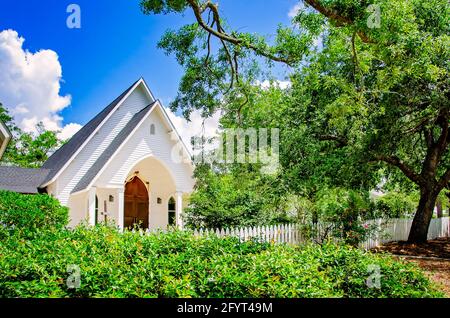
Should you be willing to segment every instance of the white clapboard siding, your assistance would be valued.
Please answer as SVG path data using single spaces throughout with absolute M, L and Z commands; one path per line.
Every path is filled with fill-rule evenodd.
M 288 224 L 264 226 L 215 229 L 203 229 L 195 230 L 194 234 L 198 236 L 215 234 L 219 237 L 236 237 L 243 241 L 254 239 L 264 242 L 273 243 L 295 245 L 304 244 L 312 241 L 319 242 L 332 225 L 317 223 L 315 231 L 315 237 L 311 239 L 303 236 L 301 230 L 301 224 Z M 359 245 L 365 249 L 370 249 L 378 246 L 384 243 L 396 241 L 407 241 L 412 222 L 412 219 L 375 219 L 364 222 L 370 227 L 375 226 L 378 228 L 375 236 L 368 239 Z M 450 217 L 442 217 L 444 218 L 432 219 L 431 221 L 428 234 L 428 239 L 433 239 L 441 237 L 450 237 Z
M 122 105 L 113 112 L 103 125 L 99 129 L 97 133 L 91 138 L 80 152 L 61 174 L 58 179 L 57 193 L 55 195 L 63 205 L 67 205 L 72 190 L 90 168 L 134 115 L 142 109 L 146 107 L 151 101 L 145 93 L 142 87 L 139 86 L 124 100 Z
M 108 163 L 108 169 L 105 169 L 98 179 L 98 184 L 124 184 L 132 168 L 150 155 L 163 165 L 161 171 L 156 171 L 155 167 L 149 164 L 140 167 L 139 171 L 144 174 L 151 175 L 154 180 L 158 180 L 158 186 L 161 187 L 163 181 L 167 180 L 176 184 L 176 188 L 183 192 L 188 192 L 193 186 L 194 182 L 191 176 L 190 164 L 178 162 L 172 158 L 177 140 L 173 140 L 167 132 L 168 128 L 161 109 L 157 106 L 134 133 L 133 137 L 124 144 L 122 150 Z M 155 135 L 149 135 L 149 126 L 155 125 Z M 111 171 L 116 172 L 111 175 Z

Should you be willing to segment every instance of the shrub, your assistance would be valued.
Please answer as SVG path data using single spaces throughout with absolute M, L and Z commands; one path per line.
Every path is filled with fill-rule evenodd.
M 185 210 L 184 219 L 185 225 L 191 228 L 222 228 L 242 226 L 251 226 L 272 224 L 287 221 L 285 210 L 281 203 L 285 192 L 280 186 L 275 177 L 268 175 L 262 175 L 256 164 L 227 166 L 218 165 L 211 167 L 205 164 L 197 166 L 195 173 L 196 182 L 195 191 L 190 195 L 189 205 Z
M 10 236 L 0 244 L 0 297 L 431 297 L 440 295 L 418 269 L 411 265 L 396 261 L 386 256 L 376 255 L 346 246 L 329 244 L 293 247 L 260 243 L 253 241 L 240 243 L 236 238 L 220 239 L 214 236 L 204 237 L 195 237 L 189 233 L 177 231 L 147 235 L 127 231 L 122 234 L 112 227 L 98 226 L 91 228 L 80 226 L 73 230 L 42 230 L 40 235 L 28 240 L 14 234 Z M 73 264 L 79 267 L 81 275 L 80 289 L 69 289 L 65 283 L 70 274 L 66 269 Z M 366 286 L 366 278 L 370 275 L 368 267 L 374 265 L 379 266 L 381 273 L 381 289 Z
M 66 225 L 68 221 L 68 211 L 66 207 L 61 206 L 57 200 L 45 194 L 33 195 L 27 195 L 6 191 L 0 191 L 0 235 L 4 235 L 10 232 L 19 232 L 25 235 L 29 235 L 41 229 L 48 228 L 60 228 Z
M 397 218 L 412 217 L 414 214 L 417 208 L 419 197 L 418 193 L 411 190 L 411 193 L 407 194 L 400 192 L 395 191 L 391 191 L 382 196 L 375 199 L 373 205 L 372 212 L 374 218 Z
M 367 239 L 370 235 L 374 234 L 375 228 L 365 227 L 365 222 L 370 205 L 368 193 L 360 191 L 344 189 L 345 188 L 325 188 L 317 192 L 313 206 L 312 224 L 305 225 L 305 233 L 315 237 L 323 236 L 322 239 L 327 239 L 330 237 L 341 239 L 347 243 L 355 246 Z M 315 222 L 319 222 L 323 225 L 317 228 Z M 323 231 L 324 226 L 327 230 Z

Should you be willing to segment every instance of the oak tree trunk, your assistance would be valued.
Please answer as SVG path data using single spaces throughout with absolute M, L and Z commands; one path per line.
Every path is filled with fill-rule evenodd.
M 420 199 L 416 214 L 415 214 L 408 239 L 408 242 L 413 243 L 422 243 L 427 241 L 428 230 L 432 217 L 438 193 L 432 189 L 428 187 L 423 187 L 420 192 Z

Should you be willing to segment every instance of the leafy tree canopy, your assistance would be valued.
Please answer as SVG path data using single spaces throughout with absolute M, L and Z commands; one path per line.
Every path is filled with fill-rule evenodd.
M 42 123 L 39 123 L 36 128 L 38 132 L 35 134 L 22 131 L 15 123 L 12 116 L 9 114 L 7 109 L 0 103 L 0 118 L 12 133 L 13 137 L 8 146 L 2 158 L 1 164 L 12 165 L 29 168 L 39 168 L 48 159 L 49 155 L 61 146 L 63 142 L 57 138 L 57 132 L 46 130 Z
M 192 12 L 197 22 L 166 33 L 159 44 L 168 54 L 175 54 L 178 61 L 185 69 L 178 95 L 171 107 L 183 109 L 186 116 L 194 109 L 203 109 L 206 116 L 218 107 L 235 116 L 237 125 L 241 122 L 242 109 L 250 103 L 251 87 L 267 68 L 261 68 L 264 61 L 269 65 L 277 61 L 291 66 L 291 87 L 288 106 L 279 125 L 288 135 L 284 145 L 289 155 L 281 157 L 287 172 L 296 177 L 293 186 L 314 191 L 314 187 L 322 183 L 368 188 L 379 183 L 381 170 L 388 187 L 394 183 L 405 188 L 417 188 L 420 192 L 420 199 L 409 239 L 416 242 L 426 240 L 426 234 L 438 194 L 448 185 L 450 179 L 449 130 L 450 109 L 449 98 L 449 6 L 446 0 L 423 1 L 419 0 L 377 1 L 331 0 L 305 0 L 291 26 L 279 26 L 275 40 L 269 42 L 262 36 L 233 30 L 219 14 L 218 5 L 212 1 L 186 0 L 182 1 L 144 0 L 140 3 L 144 13 L 179 13 Z M 321 43 L 314 48 L 314 41 Z M 211 45 L 214 39 L 219 45 Z

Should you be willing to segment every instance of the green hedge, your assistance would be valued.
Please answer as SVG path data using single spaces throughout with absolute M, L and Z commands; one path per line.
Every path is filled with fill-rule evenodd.
M 92 228 L 81 226 L 73 230 L 42 230 L 31 238 L 25 239 L 17 233 L 12 234 L 0 242 L 0 297 L 426 297 L 441 296 L 419 270 L 411 265 L 395 261 L 391 257 L 376 255 L 346 246 L 328 244 L 321 246 L 290 247 L 252 242 L 240 243 L 234 238 L 222 239 L 211 237 L 197 238 L 188 233 L 178 231 L 148 235 L 126 232 L 122 234 L 111 227 L 99 226 Z M 79 289 L 70 289 L 65 285 L 69 274 L 66 267 L 72 264 L 79 266 L 81 273 L 81 284 Z M 366 283 L 368 268 L 373 265 L 379 266 L 381 271 L 381 289 L 369 288 Z
M 413 191 L 407 194 L 400 192 L 395 191 L 391 191 L 386 193 L 386 194 L 375 199 L 372 206 L 372 213 L 374 218 L 400 218 L 413 217 L 416 211 L 419 200 L 419 196 L 417 192 Z
M 60 205 L 59 201 L 45 194 L 33 195 L 27 195 L 6 191 L 0 191 L 0 238 L 7 232 L 21 232 L 22 235 L 29 235 L 41 229 L 56 228 L 61 228 L 67 224 L 68 220 L 68 209 Z

